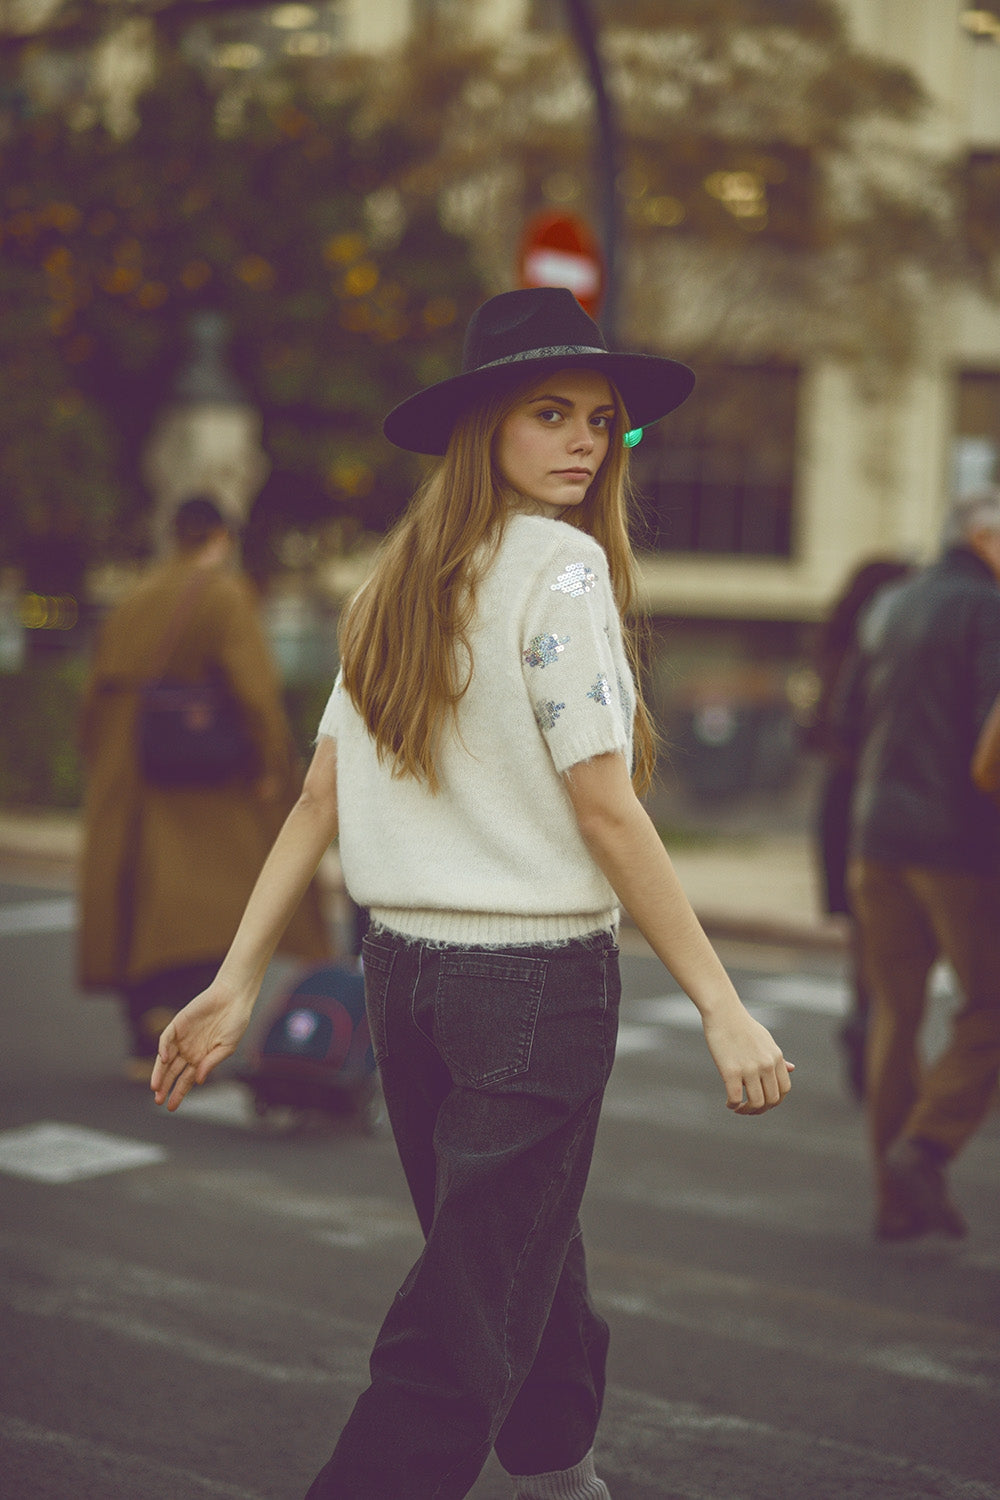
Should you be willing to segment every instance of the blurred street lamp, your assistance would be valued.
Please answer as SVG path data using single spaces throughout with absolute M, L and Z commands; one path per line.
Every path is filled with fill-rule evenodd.
M 270 466 L 261 445 L 262 421 L 226 362 L 226 349 L 229 337 L 228 321 L 219 313 L 205 311 L 194 315 L 189 322 L 190 351 L 168 394 L 168 404 L 154 424 L 145 455 L 144 473 L 154 498 L 153 539 L 157 553 L 165 549 L 176 507 L 195 494 L 212 496 L 227 519 L 238 529 L 245 523 L 251 503 L 265 481 Z

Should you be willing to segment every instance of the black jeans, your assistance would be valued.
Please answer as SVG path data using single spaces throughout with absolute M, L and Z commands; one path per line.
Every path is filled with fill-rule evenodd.
M 358 1400 L 331 1458 L 309 1489 L 307 1500 L 458 1500 L 469 1492 L 493 1447 L 509 1473 L 528 1474 L 571 1468 L 591 1449 L 602 1404 L 608 1331 L 590 1303 L 578 1213 L 589 1169 L 603 1094 L 613 1063 L 620 984 L 616 947 L 606 932 L 552 947 L 470 948 L 430 945 L 378 929 L 363 944 L 370 1024 L 389 1117 L 426 1242 L 384 1321 L 371 1357 L 371 1384 Z

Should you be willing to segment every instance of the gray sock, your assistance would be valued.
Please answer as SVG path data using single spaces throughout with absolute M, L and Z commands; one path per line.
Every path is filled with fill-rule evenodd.
M 511 1476 L 514 1486 L 514 1500 L 611 1500 L 609 1489 L 596 1475 L 592 1450 L 574 1468 L 542 1474 L 525 1476 Z

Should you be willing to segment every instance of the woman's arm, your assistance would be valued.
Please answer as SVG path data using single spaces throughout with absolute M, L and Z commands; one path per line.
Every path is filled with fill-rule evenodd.
M 998 696 L 983 726 L 975 747 L 971 764 L 972 780 L 981 792 L 995 796 L 1000 792 L 1000 698 Z
M 790 1065 L 767 1031 L 747 1013 L 688 901 L 659 837 L 633 791 L 624 757 L 618 753 L 601 755 L 572 767 L 565 779 L 580 831 L 591 853 L 651 947 L 698 1008 L 711 1055 L 726 1086 L 727 1106 L 739 1114 L 758 1114 L 778 1104 L 790 1088 Z
M 234 1052 L 249 1023 L 265 972 L 282 934 L 305 893 L 323 855 L 337 831 L 336 741 L 321 735 L 299 798 L 287 817 L 256 882 L 235 937 L 213 983 L 182 1009 L 162 1033 L 151 1081 L 157 1103 L 175 1111 L 194 1083 L 202 1084 L 215 1066 Z

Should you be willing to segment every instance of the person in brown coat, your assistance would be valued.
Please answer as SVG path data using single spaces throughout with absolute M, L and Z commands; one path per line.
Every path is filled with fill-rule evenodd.
M 300 788 L 278 680 L 249 581 L 229 567 L 235 541 L 213 502 L 197 496 L 180 507 L 175 521 L 176 557 L 158 566 L 105 620 L 82 703 L 80 735 L 86 771 L 78 959 L 78 983 L 86 991 L 119 991 L 131 1040 L 125 1075 L 146 1082 L 155 1056 L 157 1036 L 174 1013 L 209 982 L 230 942 L 269 847 Z M 253 749 L 254 770 L 216 786 L 160 787 L 143 780 L 137 750 L 139 685 L 158 674 L 187 683 L 222 677 L 240 707 Z M 283 951 L 312 963 L 329 958 L 332 948 L 315 886 L 311 887 L 284 936 Z

